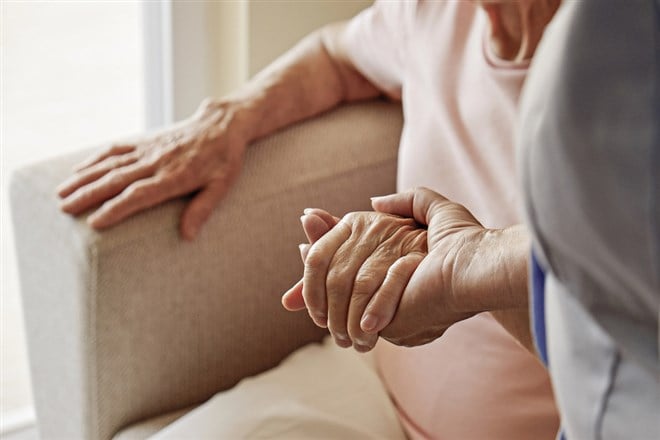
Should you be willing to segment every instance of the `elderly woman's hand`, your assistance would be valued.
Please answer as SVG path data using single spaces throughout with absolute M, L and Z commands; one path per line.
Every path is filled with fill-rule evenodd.
M 362 327 L 370 325 L 368 321 L 360 324 L 365 310 L 377 310 L 385 322 L 389 321 L 395 313 L 399 298 L 388 297 L 393 293 L 400 293 L 416 266 L 426 253 L 426 229 L 417 225 L 414 220 L 375 212 L 349 213 L 310 249 L 305 261 L 305 273 L 302 291 L 304 302 L 313 320 L 320 326 L 327 326 L 340 346 L 347 347 L 353 345 L 358 351 L 369 351 L 375 344 L 378 337 L 377 331 L 368 333 Z M 290 290 L 282 300 L 285 305 L 294 303 L 289 298 L 294 297 Z M 309 224 L 315 216 L 310 215 L 302 221 Z
M 233 103 L 206 100 L 192 117 L 172 127 L 137 141 L 113 145 L 78 166 L 74 174 L 58 187 L 58 193 L 63 199 L 60 209 L 75 216 L 93 208 L 98 208 L 88 219 L 90 226 L 100 229 L 114 225 L 130 215 L 175 197 L 193 192 L 197 192 L 182 214 L 180 226 L 181 233 L 185 238 L 192 239 L 228 190 L 239 173 L 246 142 L 245 135 L 233 125 L 236 112 Z

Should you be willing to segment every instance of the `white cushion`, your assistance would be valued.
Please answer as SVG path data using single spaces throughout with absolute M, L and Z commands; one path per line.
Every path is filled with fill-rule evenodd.
M 154 435 L 151 439 L 240 439 L 247 438 L 292 439 L 301 438 L 402 439 L 406 438 L 397 418 L 394 408 L 374 368 L 365 357 L 352 350 L 345 350 L 337 347 L 328 336 L 322 344 L 311 344 L 297 351 L 287 358 L 277 367 L 257 376 L 246 379 L 230 390 L 220 393 Z

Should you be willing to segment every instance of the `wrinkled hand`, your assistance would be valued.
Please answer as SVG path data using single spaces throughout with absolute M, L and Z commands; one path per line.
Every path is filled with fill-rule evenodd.
M 284 295 L 283 302 L 289 310 L 297 297 L 297 306 L 306 306 L 310 315 L 317 325 L 329 328 L 337 344 L 343 347 L 353 346 L 357 350 L 363 352 L 370 350 L 377 343 L 379 322 L 387 323 L 395 313 L 399 298 L 390 298 L 391 294 L 401 292 L 412 272 L 426 252 L 426 229 L 418 226 L 414 220 L 375 212 L 349 213 L 312 247 L 305 259 L 305 272 L 301 296 L 297 285 Z M 362 319 L 363 316 L 380 316 L 380 320 Z M 310 222 L 303 217 L 303 226 Z
M 75 216 L 93 208 L 99 207 L 88 219 L 88 223 L 98 230 L 114 225 L 133 214 L 172 198 L 198 191 L 182 213 L 180 231 L 184 238 L 193 239 L 218 203 L 224 196 L 239 173 L 246 142 L 242 132 L 229 128 L 236 115 L 232 104 L 213 102 L 207 99 L 192 117 L 183 121 L 172 127 L 137 141 L 114 145 L 76 167 L 75 173 L 58 187 L 58 193 L 63 199 L 60 209 Z
M 425 344 L 438 338 L 453 324 L 482 311 L 482 300 L 495 286 L 486 282 L 490 277 L 486 268 L 492 266 L 481 264 L 482 248 L 490 245 L 489 236 L 498 232 L 485 229 L 467 209 L 426 188 L 418 188 L 408 192 L 373 199 L 373 208 L 378 211 L 413 218 L 419 223 L 428 226 L 428 253 L 418 266 L 400 295 L 401 299 L 395 317 L 380 333 L 382 337 L 397 345 L 414 346 Z
M 348 216 L 321 240 L 325 228 L 332 228 L 331 221 L 322 222 L 316 218 L 314 238 L 320 242 L 309 250 L 303 246 L 303 258 L 306 262 L 304 285 L 309 281 L 314 282 L 315 290 L 303 295 L 303 287 L 300 282 L 284 295 L 283 304 L 291 311 L 309 306 L 309 297 L 314 305 L 307 309 L 318 326 L 328 325 L 338 344 L 345 347 L 353 344 L 360 351 L 367 351 L 375 345 L 378 334 L 396 344 L 411 346 L 424 344 L 441 336 L 448 327 L 483 310 L 483 301 L 494 287 L 488 280 L 498 282 L 498 277 L 489 273 L 491 265 L 479 265 L 479 258 L 489 258 L 492 252 L 480 252 L 481 247 L 493 245 L 493 236 L 499 232 L 484 229 L 468 210 L 427 189 L 420 188 L 409 192 L 373 199 L 373 208 L 380 212 L 404 217 L 403 229 L 399 246 L 409 239 L 407 228 L 413 227 L 415 239 L 424 238 L 425 246 L 398 254 L 378 251 L 380 245 L 395 236 L 380 235 L 374 232 L 383 231 L 383 224 L 371 230 L 373 220 L 384 219 L 377 213 L 355 213 Z M 334 303 L 336 312 L 334 318 L 329 305 Z M 302 222 L 306 230 L 310 219 Z M 307 252 L 316 259 L 304 258 Z M 380 284 L 389 277 L 391 281 Z

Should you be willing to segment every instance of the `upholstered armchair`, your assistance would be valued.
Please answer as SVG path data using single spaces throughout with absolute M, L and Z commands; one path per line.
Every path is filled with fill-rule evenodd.
M 193 243 L 180 240 L 177 221 L 185 200 L 177 199 L 137 215 L 102 233 L 88 228 L 84 215 L 76 219 L 59 211 L 55 188 L 71 171 L 72 165 L 88 155 L 89 151 L 48 160 L 19 170 L 13 176 L 10 191 L 38 426 L 42 438 L 109 439 L 121 432 L 121 438 L 140 438 L 150 435 L 218 392 L 232 387 L 243 378 L 268 370 L 297 348 L 322 338 L 325 333 L 312 325 L 305 313 L 287 313 L 280 305 L 280 295 L 301 276 L 302 266 L 296 244 L 306 241 L 298 220 L 304 207 L 323 207 L 336 214 L 370 209 L 369 196 L 394 192 L 398 141 L 403 123 L 399 106 L 379 101 L 342 107 L 264 138 L 249 147 L 240 179 Z

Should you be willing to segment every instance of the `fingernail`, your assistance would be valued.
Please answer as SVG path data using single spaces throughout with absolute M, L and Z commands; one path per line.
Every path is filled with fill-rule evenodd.
M 327 328 L 327 317 L 323 315 L 316 315 L 315 318 L 316 323 L 319 327 L 326 328 Z
M 371 199 L 369 200 L 374 201 L 384 198 L 386 196 L 374 196 L 369 198 Z
M 304 219 L 307 215 L 306 214 L 300 217 L 301 224 L 302 223 L 304 223 Z
M 306 215 L 310 214 L 313 210 L 312 208 L 305 208 L 303 211 L 304 214 Z
M 355 350 L 361 353 L 365 353 L 371 350 L 371 348 L 365 345 L 358 344 L 354 344 L 353 347 Z
M 353 344 L 352 343 L 347 337 L 339 335 L 335 335 L 335 343 L 339 346 L 343 348 L 347 348 L 352 346 Z
M 378 317 L 370 313 L 367 313 L 363 318 L 361 321 L 360 326 L 364 332 L 370 332 L 374 331 L 377 327 L 378 323 Z

